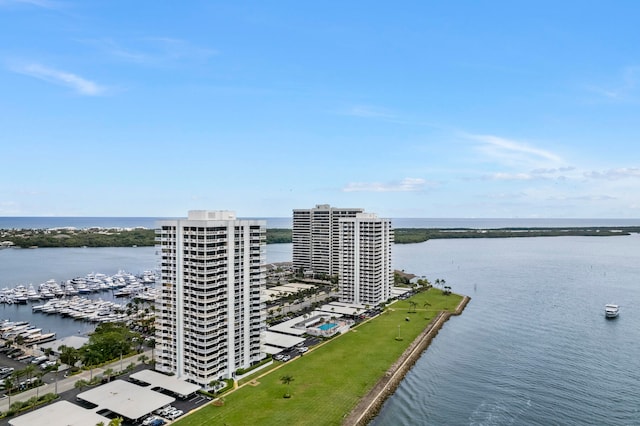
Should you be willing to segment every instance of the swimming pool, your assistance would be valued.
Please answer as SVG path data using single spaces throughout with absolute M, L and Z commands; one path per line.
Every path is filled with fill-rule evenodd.
M 321 330 L 326 331 L 338 326 L 338 324 L 334 323 L 326 323 L 319 326 L 317 327 Z

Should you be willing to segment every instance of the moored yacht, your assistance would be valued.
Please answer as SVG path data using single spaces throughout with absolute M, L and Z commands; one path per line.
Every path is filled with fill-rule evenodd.
M 619 306 L 615 304 L 606 304 L 605 307 L 605 317 L 608 318 L 616 318 L 619 314 Z

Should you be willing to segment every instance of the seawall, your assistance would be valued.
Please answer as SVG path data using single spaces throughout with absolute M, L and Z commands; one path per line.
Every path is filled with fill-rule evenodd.
M 470 300 L 469 296 L 464 296 L 454 312 L 440 312 L 428 325 L 425 329 L 409 346 L 395 363 L 386 371 L 384 375 L 376 384 L 360 401 L 343 421 L 343 425 L 348 426 L 365 426 L 376 416 L 386 399 L 394 393 L 407 373 L 412 367 L 429 345 L 431 341 L 437 334 L 447 320 L 453 315 L 460 315 Z

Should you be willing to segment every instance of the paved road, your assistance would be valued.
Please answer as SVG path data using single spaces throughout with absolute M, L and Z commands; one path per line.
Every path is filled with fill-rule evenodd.
M 0 412 L 8 411 L 9 405 L 9 399 L 12 404 L 17 401 L 25 401 L 32 397 L 42 395 L 48 393 L 55 393 L 60 394 L 75 389 L 75 384 L 78 380 L 83 379 L 89 381 L 93 377 L 100 376 L 106 369 L 112 369 L 115 373 L 127 368 L 132 363 L 136 365 L 140 364 L 139 357 L 144 354 L 150 359 L 151 357 L 151 349 L 149 351 L 116 361 L 101 367 L 94 368 L 69 377 L 63 377 L 63 373 L 58 373 L 58 380 L 54 377 L 48 378 L 46 383 L 38 387 L 9 397 L 5 395 L 0 400 Z

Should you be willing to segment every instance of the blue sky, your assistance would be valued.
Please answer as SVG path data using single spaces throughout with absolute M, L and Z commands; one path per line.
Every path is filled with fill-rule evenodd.
M 246 217 L 291 216 L 291 210 L 325 203 L 341 207 L 362 207 L 383 217 L 632 218 L 640 217 L 640 86 L 640 1 L 420 1 L 384 2 L 356 1 L 302 2 L 132 1 L 0 0 L 0 216 L 184 216 L 190 209 L 228 209 Z

